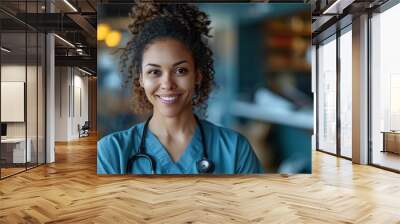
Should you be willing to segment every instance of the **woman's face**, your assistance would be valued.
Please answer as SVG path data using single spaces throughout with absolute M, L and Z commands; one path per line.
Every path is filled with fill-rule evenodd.
M 174 117 L 178 116 L 183 112 L 189 110 L 191 111 L 192 97 L 194 93 L 195 84 L 200 81 L 201 77 L 199 73 L 195 71 L 195 66 L 191 53 L 184 44 L 177 40 L 171 38 L 167 38 L 154 41 L 148 46 L 143 53 L 142 68 L 142 72 L 140 80 L 141 86 L 144 88 L 147 98 L 153 106 L 153 111 L 168 117 Z

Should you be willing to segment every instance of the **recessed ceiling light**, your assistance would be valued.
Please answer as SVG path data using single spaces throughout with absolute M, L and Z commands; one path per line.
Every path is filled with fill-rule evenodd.
M 87 71 L 82 69 L 78 67 L 78 71 L 79 70 L 84 73 L 90 76 L 92 76 L 92 74 Z
M 75 48 L 75 45 L 74 45 L 65 39 L 60 36 L 56 34 L 53 35 L 68 45 L 74 48 Z
M 10 53 L 12 51 L 4 47 L 1 47 L 1 51 L 3 51 L 7 53 Z
M 329 14 L 342 14 L 344 9 L 354 2 L 356 0 L 337 0 L 327 8 L 322 14 L 326 15 Z
M 73 11 L 78 12 L 78 10 L 69 2 L 67 1 L 69 0 L 64 0 L 64 1 Z

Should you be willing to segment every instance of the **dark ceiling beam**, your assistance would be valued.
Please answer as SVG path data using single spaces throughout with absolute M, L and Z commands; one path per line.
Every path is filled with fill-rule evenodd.
M 35 28 L 30 25 L 30 24 L 26 22 L 25 17 L 22 19 L 20 18 L 16 15 L 12 13 L 7 10 L 0 7 L 0 12 L 1 12 L 10 18 L 7 19 L 11 19 L 14 20 L 14 21 L 26 26 L 29 28 L 33 30 L 35 30 Z M 2 28 L 3 30 L 3 27 Z
M 2 29 L 8 29 L 13 30 L 15 27 L 15 23 L 19 23 L 24 26 L 26 25 L 32 29 L 38 30 L 44 32 L 53 32 L 76 31 L 80 31 L 83 29 L 67 16 L 65 14 L 57 13 L 26 13 L 28 14 L 23 13 L 19 13 L 16 15 L 11 17 L 0 19 L 0 22 L 2 22 Z
M 86 0 L 86 3 L 91 7 L 93 11 L 97 11 L 95 6 L 88 0 Z
M 58 55 L 63 56 L 72 55 L 69 53 L 72 53 L 77 54 L 77 48 L 73 48 L 63 47 L 56 46 L 55 51 L 56 49 L 56 56 Z M 77 55 L 80 56 L 86 56 L 97 57 L 97 48 L 83 47 L 79 47 L 78 49 L 81 49 L 84 55 Z
M 69 1 L 69 4 L 74 5 L 72 6 L 78 10 L 78 12 L 72 13 L 65 13 L 68 17 L 78 25 L 87 35 L 86 42 L 91 46 L 96 46 L 96 37 L 97 33 L 96 29 L 82 14 L 82 12 L 87 10 L 87 9 L 82 10 L 82 5 L 81 3 L 85 2 L 81 0 L 82 1 Z M 96 9 L 90 3 L 90 1 L 86 0 L 86 4 L 96 12 Z M 61 1 L 56 4 L 60 7 L 65 7 L 65 3 L 60 3 Z
M 79 26 L 84 30 L 89 37 L 85 40 L 92 46 L 96 46 L 96 37 L 97 33 L 96 28 L 91 25 L 86 18 L 79 14 L 75 14 L 75 13 L 73 14 L 67 14 L 68 17 L 72 20 Z
M 343 14 L 343 11 L 350 5 L 354 2 L 356 1 L 354 0 L 336 0 L 327 6 L 325 10 L 324 8 L 323 14 L 331 14 L 335 15 L 339 14 Z
M 324 29 L 330 26 L 334 21 L 336 17 L 337 16 L 319 16 L 312 24 L 312 33 L 315 33 Z
M 327 5 L 322 9 L 321 10 L 320 14 L 312 24 L 312 33 L 315 34 L 324 30 L 329 27 L 338 20 L 338 18 L 342 16 L 345 9 L 355 2 L 355 0 L 335 0 L 337 1 L 333 1 L 328 5 Z
M 0 20 L 2 27 L 2 31 L 12 31 L 20 29 L 25 29 L 25 26 L 27 26 L 34 30 L 42 32 L 67 33 L 81 32 L 85 33 L 84 42 L 92 47 L 96 47 L 96 36 L 97 32 L 94 26 L 83 16 L 79 13 L 19 13 L 15 15 L 7 13 L 8 17 Z M 93 14 L 92 12 L 89 16 L 90 18 Z
M 74 66 L 87 67 L 94 71 L 96 71 L 97 63 L 97 59 L 89 56 L 55 56 L 55 65 L 58 66 Z

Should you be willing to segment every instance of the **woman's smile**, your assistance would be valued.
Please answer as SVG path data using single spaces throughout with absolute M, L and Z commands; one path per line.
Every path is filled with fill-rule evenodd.
M 165 94 L 161 95 L 156 95 L 160 101 L 162 103 L 167 105 L 171 105 L 177 103 L 179 99 L 179 97 L 183 94 Z

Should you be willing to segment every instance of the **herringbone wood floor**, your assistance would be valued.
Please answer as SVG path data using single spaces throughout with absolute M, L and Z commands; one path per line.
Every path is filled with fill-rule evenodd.
M 56 148 L 56 163 L 40 167 L 4 180 L 0 181 L 0 223 L 178 223 L 374 223 L 400 223 L 400 175 L 368 166 L 352 165 L 351 162 L 318 152 L 313 152 L 313 174 L 285 177 L 278 175 L 227 177 L 154 177 L 96 176 L 96 143 L 95 136 L 67 144 L 58 144 Z

